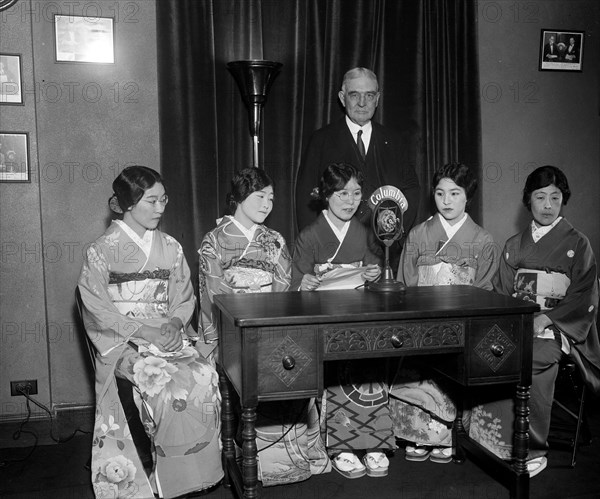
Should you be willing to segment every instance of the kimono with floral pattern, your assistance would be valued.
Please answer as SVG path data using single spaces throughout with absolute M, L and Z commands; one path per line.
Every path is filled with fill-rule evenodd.
M 82 313 L 86 331 L 96 350 L 96 418 L 92 451 L 92 481 L 96 498 L 152 498 L 156 492 L 160 497 L 169 498 L 214 486 L 223 476 L 220 454 L 220 397 L 217 372 L 190 343 L 195 334 L 191 328 L 184 338 L 184 346 L 179 352 L 165 353 L 141 339 L 133 336 L 143 324 L 158 327 L 176 316 L 185 326 L 189 324 L 195 305 L 189 270 L 180 245 L 175 239 L 157 230 L 148 235 L 152 240 L 148 255 L 120 222 L 113 222 L 102 236 L 90 245 L 86 253 L 78 285 L 83 305 Z M 152 442 L 153 468 L 149 478 L 145 472 L 133 442 L 117 390 L 116 376 L 129 380 L 134 385 L 134 397 L 143 424 Z
M 290 283 L 291 259 L 285 240 L 279 233 L 263 225 L 257 225 L 250 241 L 229 215 L 217 221 L 217 227 L 205 235 L 200 248 L 200 273 L 201 329 L 208 351 L 214 351 L 218 340 L 217 319 L 213 305 L 213 297 L 218 294 L 287 291 Z M 306 401 L 264 403 L 259 405 L 256 425 L 258 454 L 258 473 L 263 486 L 302 481 L 314 474 L 330 471 L 330 463 L 319 433 L 319 421 L 314 399 Z
M 439 219 L 441 215 L 437 214 L 412 229 L 404 245 L 398 271 L 398 279 L 409 286 L 472 285 L 488 290 L 492 290 L 492 280 L 498 267 L 499 255 L 491 235 L 472 220 L 469 215 L 463 224 L 450 239 Z M 396 374 L 390 393 L 390 403 L 395 435 L 412 443 L 444 447 L 452 446 L 451 427 L 456 415 L 456 407 L 452 399 L 452 385 L 430 372 L 422 365 L 416 365 L 408 359 Z

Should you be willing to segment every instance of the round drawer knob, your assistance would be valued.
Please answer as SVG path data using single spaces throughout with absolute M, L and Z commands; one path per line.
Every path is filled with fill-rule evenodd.
M 295 359 L 291 356 L 287 355 L 283 357 L 282 362 L 284 369 L 289 370 L 293 369 L 295 366 Z
M 392 344 L 395 348 L 399 348 L 403 346 L 403 340 L 399 337 L 396 335 L 392 335 L 390 340 Z
M 501 357 L 504 353 L 504 348 L 502 345 L 494 344 L 490 346 L 490 350 L 494 356 L 499 357 Z

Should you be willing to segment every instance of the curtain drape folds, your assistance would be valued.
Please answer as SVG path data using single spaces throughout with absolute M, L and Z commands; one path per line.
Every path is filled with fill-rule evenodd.
M 261 136 L 261 163 L 275 182 L 275 206 L 266 224 L 282 233 L 291 247 L 295 238 L 294 205 L 294 183 L 301 156 L 311 132 L 344 115 L 337 96 L 344 72 L 355 66 L 366 66 L 378 74 L 382 95 L 374 120 L 403 132 L 405 154 L 397 161 L 413 164 L 421 181 L 422 199 L 418 222 L 429 216 L 429 182 L 436 167 L 449 161 L 460 161 L 481 170 L 479 93 L 476 25 L 477 9 L 475 1 L 431 0 L 157 0 L 158 81 L 161 134 L 161 169 L 171 201 L 164 217 L 164 230 L 180 240 L 191 267 L 197 260 L 196 251 L 204 234 L 214 227 L 216 219 L 226 213 L 225 200 L 234 171 L 252 165 L 252 142 L 248 127 L 248 115 L 237 86 L 226 66 L 227 62 L 244 59 L 265 59 L 283 63 L 280 74 L 276 77 L 264 106 Z M 480 202 L 476 198 L 470 211 L 474 219 L 479 220 Z

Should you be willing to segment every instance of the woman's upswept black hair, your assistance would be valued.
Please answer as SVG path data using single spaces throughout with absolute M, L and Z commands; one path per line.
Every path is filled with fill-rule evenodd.
M 435 172 L 432 181 L 431 188 L 432 196 L 435 192 L 435 189 L 442 178 L 447 178 L 451 180 L 456 184 L 464 189 L 467 199 L 466 208 L 468 208 L 472 200 L 474 194 L 478 186 L 478 181 L 475 174 L 471 168 L 464 164 L 456 162 L 452 162 L 438 168 Z
M 270 176 L 262 169 L 254 167 L 248 167 L 236 173 L 231 182 L 231 189 L 227 196 L 227 203 L 231 215 L 234 215 L 238 205 L 244 201 L 249 195 L 271 185 L 274 189 L 274 183 Z
M 562 193 L 563 199 L 561 204 L 566 205 L 571 195 L 571 193 L 566 175 L 557 167 L 549 165 L 545 165 L 538 168 L 528 175 L 523 191 L 523 196 L 522 201 L 526 208 L 531 212 L 531 194 L 536 190 L 544 188 L 550 185 L 555 185 Z
M 134 165 L 126 167 L 116 178 L 113 182 L 112 186 L 114 194 L 109 200 L 109 205 L 113 211 L 119 212 L 117 208 L 120 208 L 122 214 L 131 207 L 138 203 L 143 196 L 146 190 L 150 189 L 157 183 L 163 183 L 162 177 L 157 171 L 145 166 Z M 118 206 L 114 202 L 115 198 Z
M 335 192 L 343 189 L 346 184 L 353 178 L 355 178 L 357 183 L 362 187 L 363 186 L 364 178 L 362 172 L 357 168 L 350 164 L 344 163 L 335 163 L 327 166 L 322 175 L 320 180 L 319 191 L 319 198 L 325 205 L 327 199 Z

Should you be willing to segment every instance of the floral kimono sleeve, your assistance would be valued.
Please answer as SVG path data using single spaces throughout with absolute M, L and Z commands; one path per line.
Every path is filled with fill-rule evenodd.
M 408 286 L 417 286 L 418 282 L 418 270 L 417 263 L 419 256 L 419 244 L 418 237 L 415 237 L 417 233 L 416 233 L 414 228 L 409 234 L 404 244 L 401 254 L 397 275 L 397 279 Z
M 214 234 L 208 233 L 203 240 L 199 252 L 200 257 L 199 265 L 200 271 L 199 275 L 200 313 L 200 322 L 199 327 L 202 332 L 205 343 L 215 343 L 218 339 L 218 332 L 216 328 L 216 319 L 213 312 L 213 297 L 218 294 L 227 294 L 232 292 L 232 288 L 227 283 L 224 277 L 223 264 L 220 256 L 218 252 Z
M 184 255 L 181 245 L 173 239 L 169 237 L 169 244 L 176 244 L 177 252 L 175 262 L 171 270 L 169 277 L 169 318 L 178 317 L 182 322 L 185 330 L 191 318 L 194 311 L 196 299 L 191 281 L 191 272 Z
M 272 291 L 287 291 L 290 285 L 291 279 L 292 259 L 285 241 L 282 236 L 279 236 L 281 248 L 275 267 L 272 286 Z
M 116 307 L 110 298 L 108 291 L 109 273 L 107 259 L 100 244 L 92 244 L 88 249 L 84 258 L 83 266 L 78 285 L 84 307 L 82 311 L 86 332 L 102 356 L 106 355 L 115 348 L 126 342 L 142 326 L 142 322 L 122 314 Z
M 498 246 L 494 242 L 492 237 L 490 234 L 486 234 L 482 239 L 475 244 L 482 244 L 482 250 L 478 253 L 476 274 L 475 279 L 474 286 L 478 287 L 482 289 L 491 290 L 493 289 L 492 281 L 497 272 L 499 259 L 500 259 Z

